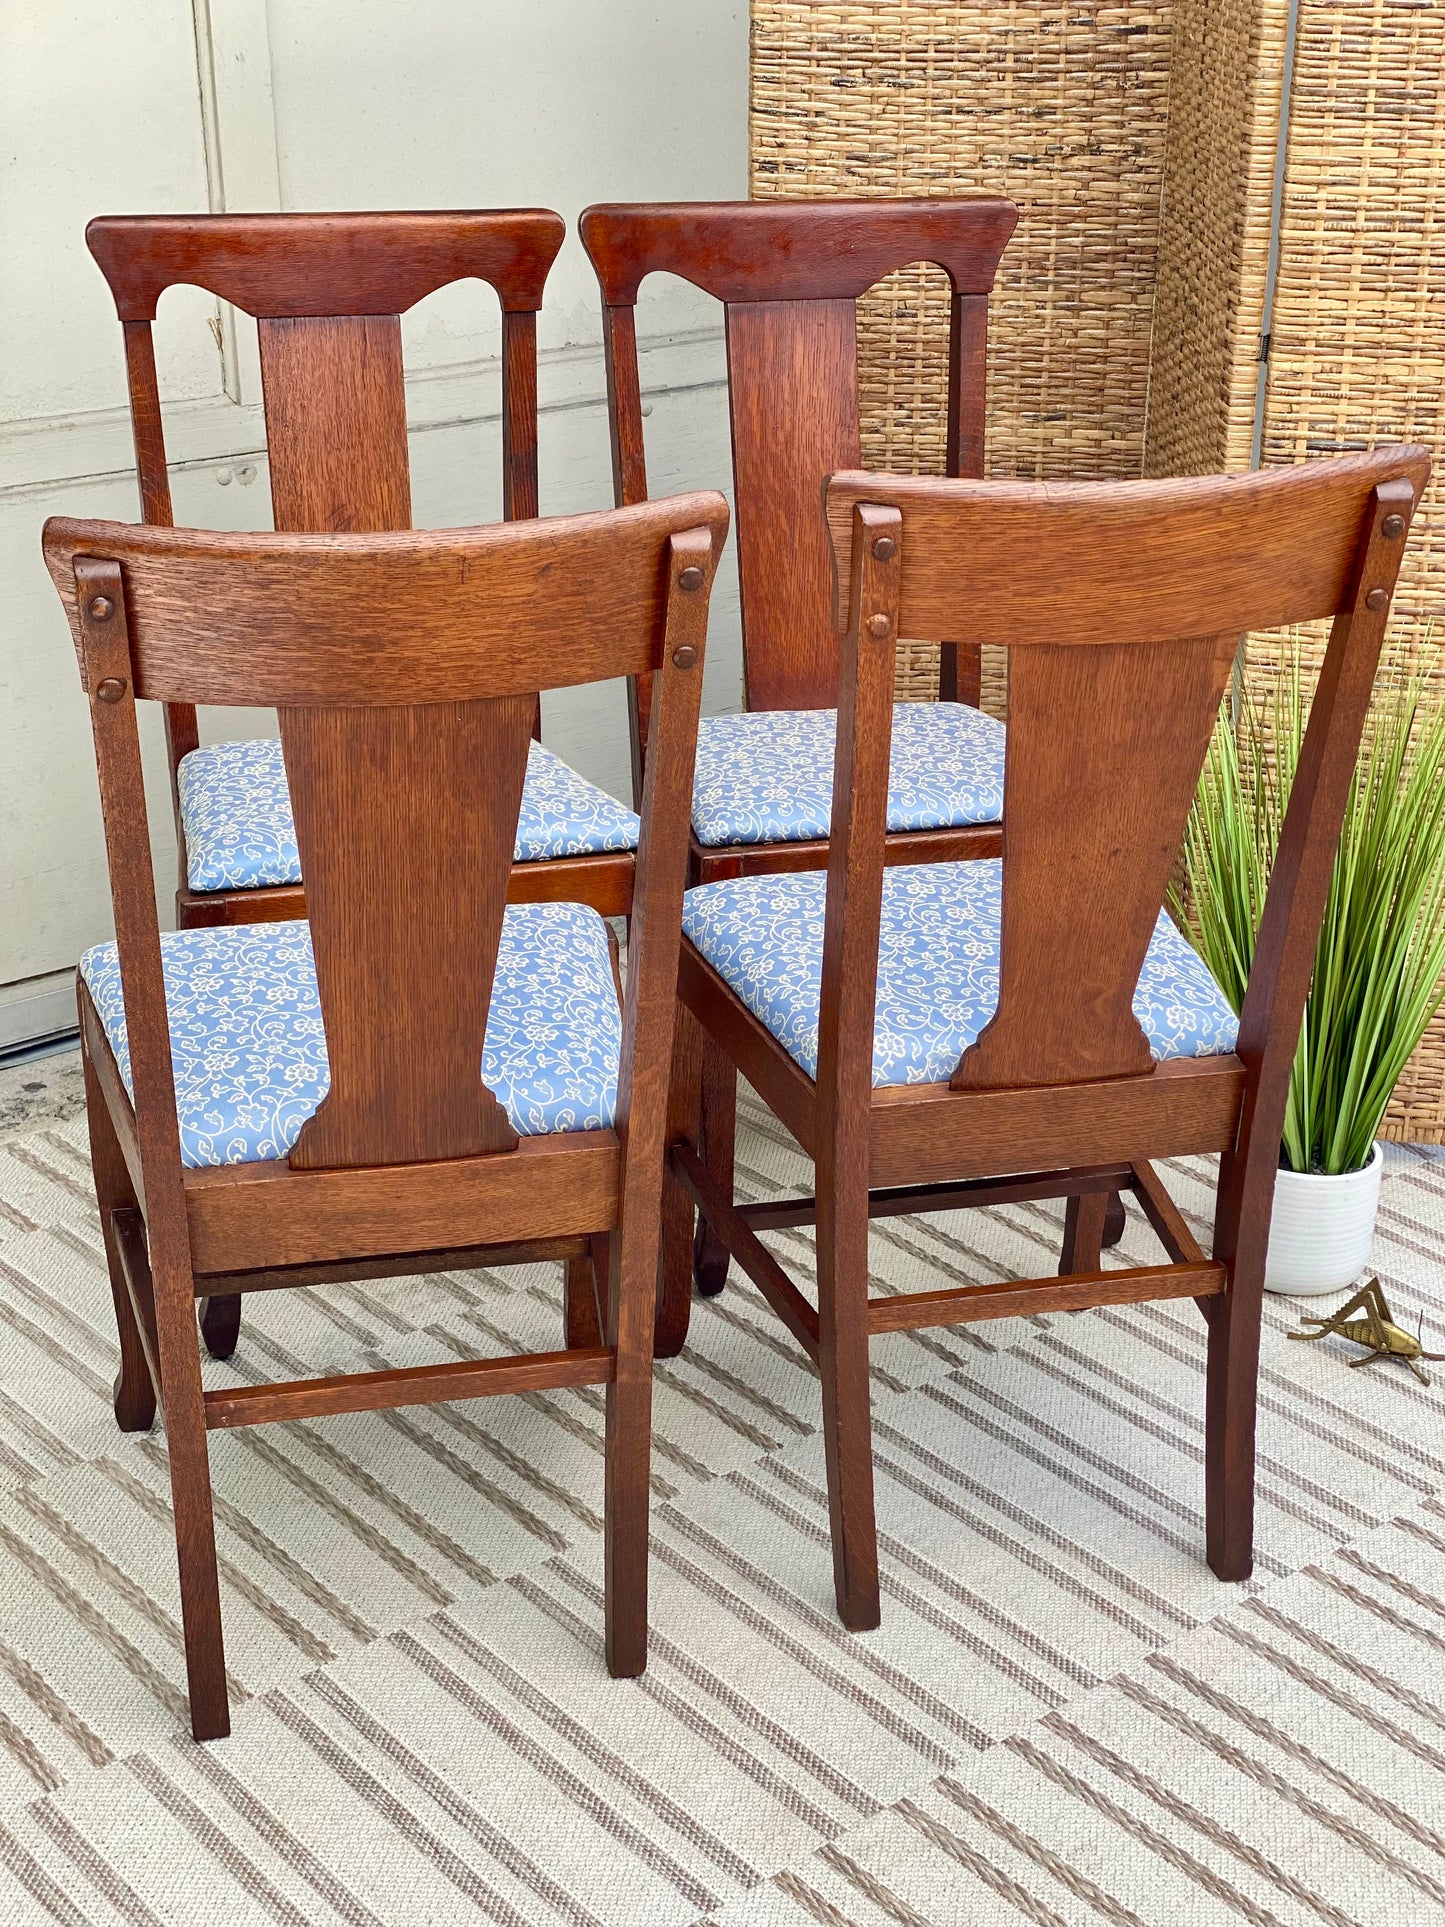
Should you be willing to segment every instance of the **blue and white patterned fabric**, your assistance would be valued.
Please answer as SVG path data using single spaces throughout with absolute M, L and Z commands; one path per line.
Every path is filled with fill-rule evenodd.
M 829 837 L 831 821 L 836 709 L 796 711 L 760 711 L 704 718 L 699 726 L 692 825 L 701 845 L 764 844 Z M 920 830 L 999 821 L 1004 811 L 1004 725 L 969 705 L 912 701 L 895 705 L 890 756 L 889 831 Z
M 183 1165 L 199 1167 L 283 1158 L 329 1088 L 329 1068 L 308 923 L 288 922 L 164 933 L 161 939 Z M 605 925 L 595 910 L 573 903 L 539 903 L 507 907 L 480 1071 L 521 1136 L 606 1128 L 614 1123 L 622 1026 Z M 110 942 L 89 950 L 79 964 L 130 1095 L 134 1094 L 116 945 Z
M 998 1001 L 1002 866 L 997 859 L 889 868 L 884 875 L 872 1084 L 876 1086 L 944 1082 L 995 1010 Z M 809 1076 L 816 1076 L 826 880 L 823 871 L 742 878 L 695 887 L 685 897 L 683 932 Z M 1156 1059 L 1224 1054 L 1234 1050 L 1238 1022 L 1201 959 L 1161 910 L 1132 1003 Z
M 277 739 L 224 742 L 190 752 L 179 764 L 178 783 L 191 889 L 202 892 L 298 883 L 302 877 L 281 745 Z M 539 744 L 531 744 L 514 856 L 516 862 L 637 849 L 640 818 Z

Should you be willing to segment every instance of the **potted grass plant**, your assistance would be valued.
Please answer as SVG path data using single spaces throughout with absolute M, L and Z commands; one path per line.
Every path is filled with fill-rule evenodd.
M 1340 1291 L 1353 1283 L 1369 1260 L 1384 1157 L 1376 1135 L 1396 1083 L 1445 994 L 1445 709 L 1426 692 L 1427 672 L 1398 676 L 1380 690 L 1347 805 L 1288 1094 L 1266 1269 L 1266 1289 L 1298 1295 Z M 1242 1005 L 1269 880 L 1309 715 L 1297 639 L 1269 698 L 1245 694 L 1232 721 L 1227 705 L 1212 740 L 1185 835 L 1183 884 L 1170 906 L 1237 1013 Z

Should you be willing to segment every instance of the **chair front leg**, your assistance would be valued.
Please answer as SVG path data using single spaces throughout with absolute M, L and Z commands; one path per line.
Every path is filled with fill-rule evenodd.
M 819 1301 L 819 1357 L 836 1597 L 840 1619 L 851 1630 L 870 1630 L 881 1623 L 871 1429 L 870 1382 L 868 1364 L 868 1197 L 865 1180 L 847 1185 L 820 1160 L 816 1248 Z
M 1206 1555 L 1211 1568 L 1220 1580 L 1239 1582 L 1249 1578 L 1253 1569 L 1257 1387 L 1263 1268 L 1262 1260 L 1247 1277 L 1239 1264 L 1232 1266 L 1227 1292 L 1206 1302 L 1213 1308 L 1209 1318 L 1206 1393 L 1205 1479 L 1206 1487 Z
M 1102 1239 L 1103 1248 L 1112 1249 L 1120 1243 L 1125 1233 L 1127 1221 L 1123 1198 L 1119 1192 L 1112 1192 L 1107 1197 Z
M 565 1266 L 565 1343 L 568 1349 L 596 1347 L 605 1343 L 604 1330 L 610 1256 L 610 1234 L 593 1234 L 588 1255 L 568 1260 Z M 603 1316 L 599 1322 L 599 1306 Z
M 226 1294 L 202 1299 L 200 1306 L 199 1327 L 210 1356 L 217 1359 L 232 1357 L 238 1342 L 242 1311 L 242 1294 Z
M 1067 1200 L 1064 1235 L 1058 1275 L 1066 1276 L 1076 1272 L 1090 1272 L 1099 1270 L 1110 1194 L 1102 1192 L 1071 1195 Z
M 81 1048 L 93 1177 L 118 1331 L 120 1366 L 113 1388 L 113 1406 L 120 1431 L 143 1432 L 152 1428 L 156 1412 L 155 1393 L 132 1303 L 126 1285 L 113 1215 L 117 1211 L 139 1212 L 137 1198 L 105 1097 L 94 1069 L 82 1021 Z
M 733 1198 L 736 1130 L 737 1071 L 726 1054 L 704 1034 L 701 1069 L 701 1158 L 711 1178 L 727 1200 Z M 715 1296 L 723 1290 L 729 1266 L 729 1254 L 703 1214 L 699 1213 L 693 1253 L 693 1276 L 700 1296 Z
M 657 1267 L 657 1228 L 625 1223 L 609 1240 L 608 1340 L 615 1352 L 613 1374 L 607 1385 L 605 1447 L 605 1652 L 609 1673 L 616 1678 L 636 1677 L 645 1670 L 647 1655 L 648 1562 L 653 1335 L 653 1280 Z
M 657 1312 L 654 1346 L 656 1357 L 674 1357 L 683 1349 L 690 1325 L 694 1242 L 694 1209 L 691 1195 L 672 1172 L 670 1162 L 664 1169 Z M 668 1103 L 667 1144 L 687 1143 L 701 1154 L 703 1034 L 697 1020 L 685 1004 L 679 1001 L 676 1014 Z

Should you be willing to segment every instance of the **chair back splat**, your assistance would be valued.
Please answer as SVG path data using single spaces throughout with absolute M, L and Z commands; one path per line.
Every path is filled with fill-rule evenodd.
M 647 495 L 635 314 L 639 284 L 652 272 L 676 274 L 724 302 L 748 709 L 827 708 L 836 702 L 839 649 L 827 619 L 828 553 L 816 506 L 825 475 L 859 461 L 856 300 L 886 274 L 920 260 L 943 267 L 953 289 L 946 468 L 950 475 L 982 476 L 987 302 L 1000 256 L 1017 222 L 1017 209 L 1005 199 L 596 205 L 582 214 L 579 231 L 602 284 L 617 501 L 635 503 Z M 940 692 L 945 699 L 978 702 L 978 651 L 946 644 L 941 655 Z M 644 683 L 635 690 L 635 762 L 646 739 L 649 692 Z
M 274 521 L 279 530 L 400 530 L 412 525 L 400 315 L 432 292 L 466 277 L 490 283 L 503 307 L 503 510 L 509 521 L 538 514 L 536 324 L 546 278 L 566 232 L 562 218 L 546 209 L 467 212 L 100 217 L 87 227 L 87 242 L 112 290 L 123 328 L 142 510 L 146 522 L 169 527 L 173 519 L 152 332 L 159 297 L 170 285 L 194 284 L 256 317 Z M 199 742 L 194 704 L 171 703 L 166 712 L 173 790 L 179 763 Z M 282 729 L 288 770 L 294 748 Z M 183 838 L 181 892 L 187 889 Z

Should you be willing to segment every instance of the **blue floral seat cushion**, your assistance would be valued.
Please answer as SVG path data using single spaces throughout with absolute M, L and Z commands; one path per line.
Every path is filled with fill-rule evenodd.
M 222 742 L 190 752 L 179 764 L 178 783 L 190 889 L 201 892 L 299 883 L 302 875 L 281 746 L 278 739 Z M 514 856 L 518 862 L 637 849 L 640 830 L 639 817 L 582 777 L 557 756 L 534 741 L 530 748 Z
M 286 922 L 163 933 L 161 940 L 183 1165 L 200 1167 L 283 1158 L 329 1088 L 329 1069 L 308 922 Z M 507 907 L 480 1071 L 521 1136 L 606 1128 L 614 1123 L 622 1025 L 605 923 L 590 907 L 569 903 L 538 903 Z M 88 951 L 79 964 L 128 1091 L 134 1095 L 116 944 L 107 942 Z
M 1002 865 L 997 859 L 889 868 L 884 875 L 872 1081 L 875 1086 L 944 1082 L 998 1005 Z M 809 1076 L 816 1076 L 826 877 L 822 871 L 746 878 L 698 886 L 685 895 L 683 932 Z M 1236 1046 L 1237 1020 L 1202 960 L 1161 910 L 1132 1002 L 1156 1060 L 1226 1054 Z
M 704 718 L 699 726 L 692 826 L 701 845 L 765 844 L 827 837 L 830 833 L 836 709 L 793 711 L 758 711 Z M 973 707 L 954 703 L 912 702 L 895 704 L 890 761 L 889 831 L 922 830 L 1000 821 L 1003 811 L 1005 729 L 1002 724 Z

